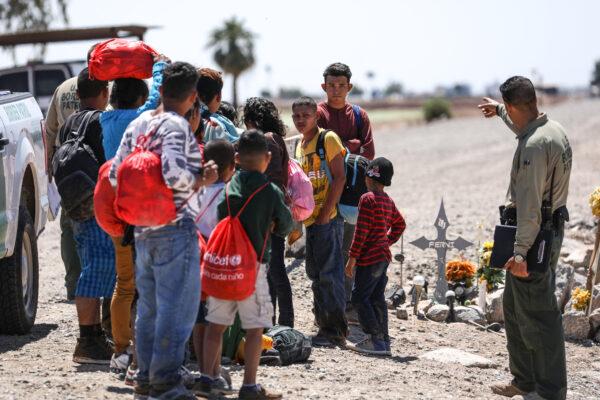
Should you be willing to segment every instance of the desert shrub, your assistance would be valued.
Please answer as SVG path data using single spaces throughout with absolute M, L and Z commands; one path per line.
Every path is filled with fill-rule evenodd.
M 426 101 L 423 105 L 423 112 L 425 120 L 429 122 L 442 118 L 452 118 L 450 103 L 442 98 L 433 98 Z

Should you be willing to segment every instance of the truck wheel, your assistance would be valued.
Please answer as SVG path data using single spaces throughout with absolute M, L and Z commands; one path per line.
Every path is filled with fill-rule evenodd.
M 37 247 L 37 240 L 31 216 L 25 207 L 21 206 L 19 210 L 17 234 L 15 244 L 15 249 L 11 257 L 0 260 L 0 333 L 7 334 L 24 334 L 30 331 L 34 324 L 37 310 L 39 280 L 38 275 L 39 271 Z

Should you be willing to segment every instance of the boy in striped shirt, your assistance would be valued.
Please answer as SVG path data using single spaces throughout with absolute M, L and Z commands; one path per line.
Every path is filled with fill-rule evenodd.
M 393 164 L 385 158 L 380 157 L 370 162 L 366 176 L 366 185 L 369 191 L 362 196 L 359 203 L 359 213 L 356 227 L 345 271 L 346 275 L 350 277 L 356 272 L 352 293 L 351 301 L 357 311 L 359 322 L 363 330 L 369 336 L 364 340 L 357 343 L 348 344 L 347 348 L 361 353 L 385 356 L 391 356 L 390 341 L 388 333 L 388 313 L 384 293 L 388 279 L 386 274 L 391 258 L 390 246 L 396 242 L 404 232 L 406 226 L 404 219 L 397 209 L 393 201 L 384 191 L 384 186 L 390 186 L 393 173 Z

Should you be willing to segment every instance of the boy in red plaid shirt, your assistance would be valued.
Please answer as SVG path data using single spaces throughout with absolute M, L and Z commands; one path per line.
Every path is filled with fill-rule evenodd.
M 384 356 L 391 356 L 390 341 L 388 333 L 388 313 L 384 293 L 388 279 L 386 274 L 391 258 L 390 246 L 396 242 L 404 232 L 406 226 L 404 219 L 397 209 L 393 201 L 384 191 L 384 186 L 390 186 L 393 173 L 393 164 L 385 158 L 380 157 L 370 162 L 366 175 L 366 185 L 369 191 L 362 196 L 359 203 L 359 214 L 345 272 L 350 277 L 356 272 L 352 293 L 351 301 L 357 311 L 359 322 L 363 330 L 368 336 L 365 340 L 354 344 L 348 344 L 347 348 L 361 353 Z

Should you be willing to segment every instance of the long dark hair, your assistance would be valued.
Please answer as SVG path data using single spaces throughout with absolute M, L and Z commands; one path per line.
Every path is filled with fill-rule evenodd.
M 251 123 L 258 129 L 266 133 L 271 132 L 279 135 L 283 137 L 286 135 L 286 128 L 274 103 L 264 98 L 256 97 L 252 97 L 247 99 L 243 109 L 243 119 L 244 123 Z

